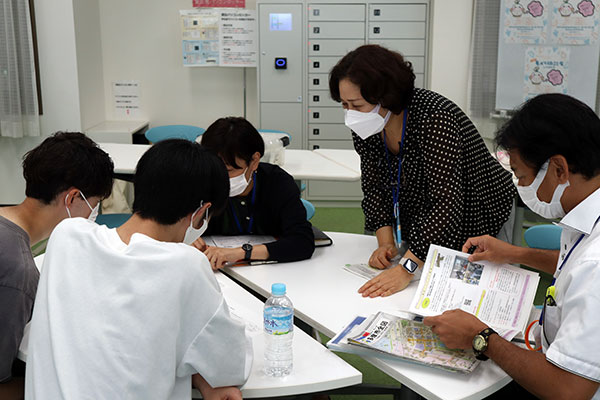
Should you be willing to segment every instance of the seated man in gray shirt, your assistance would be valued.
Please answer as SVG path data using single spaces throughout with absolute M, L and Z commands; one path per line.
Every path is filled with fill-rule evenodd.
M 31 252 L 31 246 L 47 238 L 58 223 L 67 217 L 95 218 L 100 200 L 108 196 L 112 188 L 113 164 L 109 156 L 90 139 L 81 133 L 58 132 L 25 155 L 23 163 L 23 173 L 26 183 L 26 198 L 20 205 L 0 208 L 0 322 L 0 398 L 23 387 L 23 381 L 9 383 L 13 375 L 12 370 L 16 359 L 24 328 L 31 317 L 39 276 Z

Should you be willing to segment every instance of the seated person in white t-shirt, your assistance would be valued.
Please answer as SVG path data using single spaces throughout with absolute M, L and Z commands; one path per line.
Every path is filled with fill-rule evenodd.
M 447 311 L 440 316 L 423 319 L 449 348 L 473 349 L 480 360 L 490 358 L 513 378 L 513 382 L 494 394 L 493 398 L 508 399 L 542 398 L 547 399 L 589 399 L 600 400 L 600 320 L 597 313 L 600 308 L 600 120 L 593 110 L 575 98 L 560 94 L 538 95 L 525 103 L 496 136 L 497 143 L 509 151 L 511 167 L 518 181 L 517 188 L 523 201 L 532 211 L 548 219 L 560 218 L 558 225 L 562 227 L 560 250 L 546 250 L 518 247 L 488 236 L 469 238 L 463 247 L 464 252 L 475 246 L 475 252 L 469 257 L 469 261 L 489 260 L 495 262 L 524 264 L 555 275 L 546 297 L 541 324 L 537 324 L 536 343 L 542 351 L 529 351 L 506 341 L 473 315 L 460 310 Z
M 241 399 L 241 393 L 235 386 L 243 385 L 248 377 L 252 360 L 251 343 L 245 335 L 243 323 L 232 319 L 206 256 L 193 247 L 185 244 L 193 242 L 207 226 L 210 214 L 220 212 L 226 203 L 229 191 L 227 171 L 222 161 L 196 143 L 173 138 L 154 145 L 140 159 L 135 173 L 133 216 L 117 230 L 97 225 L 82 218 L 68 219 L 59 224 L 50 237 L 41 274 L 31 326 L 26 375 L 26 398 L 71 399 L 92 398 L 191 399 L 192 382 L 206 399 Z

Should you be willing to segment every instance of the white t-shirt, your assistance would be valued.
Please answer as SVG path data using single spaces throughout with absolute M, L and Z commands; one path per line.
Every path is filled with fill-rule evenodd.
M 233 320 L 206 257 L 193 247 L 180 243 L 160 242 L 138 233 L 133 235 L 128 245 L 122 242 L 116 231 L 80 218 L 72 218 L 59 223 L 50 237 L 39 284 L 31 325 L 26 375 L 26 399 L 191 399 L 191 374 L 199 373 L 214 387 L 244 384 L 249 374 L 252 358 L 251 342 L 245 335 L 243 323 Z
M 558 266 L 566 259 L 560 271 L 556 271 L 555 294 L 556 306 L 546 306 L 542 336 L 543 351 L 548 361 L 563 369 L 593 381 L 600 382 L 600 319 L 598 315 L 600 308 L 600 222 L 596 222 L 600 216 L 600 189 L 589 196 L 566 215 L 558 224 L 563 228 Z M 582 239 L 567 259 L 567 254 L 583 234 Z M 600 400 L 600 388 L 592 399 Z

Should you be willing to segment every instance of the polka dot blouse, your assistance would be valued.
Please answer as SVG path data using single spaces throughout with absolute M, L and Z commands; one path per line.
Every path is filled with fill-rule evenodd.
M 409 108 L 405 134 L 399 197 L 401 231 L 402 239 L 408 242 L 409 250 L 424 261 L 431 243 L 459 250 L 469 237 L 486 234 L 496 235 L 509 217 L 516 191 L 510 175 L 491 155 L 473 124 L 459 107 L 441 95 L 425 89 L 416 89 Z M 373 232 L 384 226 L 394 226 L 393 191 L 397 183 L 399 156 L 390 152 L 388 162 L 382 135 L 374 135 L 364 140 L 353 133 L 354 146 L 361 159 L 361 184 L 364 196 L 362 206 L 365 216 L 365 228 Z

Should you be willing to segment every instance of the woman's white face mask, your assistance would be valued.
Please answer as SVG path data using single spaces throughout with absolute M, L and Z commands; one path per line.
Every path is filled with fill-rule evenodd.
M 381 106 L 379 103 L 369 112 L 361 112 L 354 110 L 344 110 L 345 116 L 345 125 L 349 128 L 364 140 L 373 135 L 382 131 L 391 116 L 391 111 L 388 111 L 384 119 L 379 113 Z
M 565 216 L 565 212 L 560 201 L 561 198 L 565 190 L 570 184 L 568 181 L 557 186 L 549 203 L 540 200 L 537 196 L 537 192 L 547 173 L 549 163 L 549 159 L 542 166 L 538 172 L 533 182 L 527 186 L 521 186 L 517 185 L 517 189 L 522 200 L 530 209 L 542 217 L 550 219 L 557 218 L 561 218 Z
M 193 227 L 193 222 L 196 215 L 198 211 L 202 208 L 202 203 L 201 206 L 192 214 L 190 224 L 186 230 L 184 238 L 183 243 L 190 245 L 194 242 L 201 237 L 208 227 L 209 215 L 208 210 L 206 210 L 206 214 L 201 227 L 197 229 Z
M 246 180 L 245 174 L 249 168 L 246 168 L 242 174 L 236 177 L 230 178 L 230 193 L 229 197 L 234 197 L 239 195 L 245 191 L 249 184 L 249 180 Z

